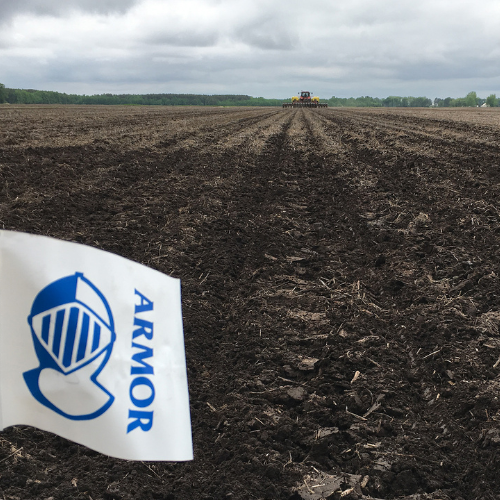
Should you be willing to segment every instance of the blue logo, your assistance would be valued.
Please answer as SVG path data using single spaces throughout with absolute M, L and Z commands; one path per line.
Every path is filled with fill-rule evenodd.
M 31 312 L 28 318 L 36 354 L 40 363 L 39 367 L 24 373 L 24 379 L 32 395 L 42 404 L 62 416 L 72 420 L 90 420 L 102 415 L 110 407 L 114 400 L 114 396 L 98 382 L 97 378 L 109 360 L 116 337 L 112 312 L 106 299 L 97 287 L 80 273 L 76 273 L 53 282 L 40 291 L 33 302 Z

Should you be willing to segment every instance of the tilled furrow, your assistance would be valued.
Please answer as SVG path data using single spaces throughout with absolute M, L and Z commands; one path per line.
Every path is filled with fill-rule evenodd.
M 334 114 L 340 116 L 349 121 L 351 126 L 356 127 L 363 124 L 371 128 L 374 134 L 379 133 L 384 134 L 386 130 L 393 131 L 399 141 L 404 142 L 406 138 L 411 138 L 414 146 L 430 139 L 435 146 L 442 146 L 442 144 L 455 145 L 463 140 L 465 134 L 467 138 L 467 142 L 479 150 L 489 148 L 498 151 L 498 145 L 496 138 L 499 127 L 474 125 L 466 122 L 462 123 L 455 121 L 434 120 L 412 116 L 397 115 L 393 113 L 383 114 L 366 113 L 357 110 L 351 113 L 344 111 L 322 112 L 322 116 L 328 117 Z
M 4 228 L 50 235 L 108 250 L 182 279 L 183 315 L 195 458 L 191 463 L 143 465 L 111 459 L 52 435 L 24 427 L 5 429 L 0 440 L 0 485 L 5 498 L 39 499 L 40 495 L 67 498 L 78 496 L 132 498 L 264 498 L 286 499 L 322 495 L 373 498 L 492 498 L 500 486 L 497 472 L 500 407 L 497 396 L 500 317 L 498 313 L 500 209 L 497 202 L 500 189 L 494 117 L 489 124 L 480 111 L 456 111 L 466 117 L 455 126 L 451 113 L 438 110 L 262 109 L 174 108 L 86 108 L 59 110 L 40 108 L 2 109 L 1 123 L 15 123 L 17 112 L 23 124 L 0 137 L 0 221 Z M 485 148 L 479 144 L 483 130 L 488 130 Z M 341 489 L 327 491 L 328 483 Z

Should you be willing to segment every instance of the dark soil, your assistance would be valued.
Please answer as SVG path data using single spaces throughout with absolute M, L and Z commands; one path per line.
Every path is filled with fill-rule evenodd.
M 0 433 L 0 497 L 5 500 L 276 499 L 352 498 L 411 499 L 500 499 L 500 336 L 500 210 L 500 113 L 495 110 L 454 111 L 320 110 L 164 108 L 0 107 L 0 223 L 3 228 L 57 237 L 108 250 L 181 279 L 195 459 L 185 463 L 140 463 L 113 459 L 46 432 L 28 427 L 11 427 Z M 322 495 L 328 481 L 337 484 Z

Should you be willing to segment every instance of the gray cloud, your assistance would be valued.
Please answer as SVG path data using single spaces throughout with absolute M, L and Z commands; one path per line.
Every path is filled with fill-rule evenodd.
M 260 18 L 254 19 L 251 23 L 238 27 L 238 30 L 233 33 L 234 39 L 242 42 L 256 48 L 266 50 L 280 50 L 289 51 L 296 47 L 298 41 L 298 37 L 294 30 L 278 19 L 274 18 L 269 19 L 269 16 L 261 16 Z
M 141 0 L 0 0 L 0 24 L 4 23 L 16 15 L 21 14 L 25 14 L 59 16 L 63 15 L 73 10 L 103 14 L 109 14 L 114 12 L 123 13 Z
M 13 19 L 0 30 L 0 62 L 2 82 L 9 87 L 38 88 L 80 93 L 123 92 L 154 92 L 239 93 L 269 97 L 288 97 L 305 87 L 323 97 L 361 95 L 385 96 L 390 95 L 463 95 L 471 89 L 500 92 L 500 71 L 496 62 L 500 56 L 500 4 L 495 0 L 474 0 L 474 10 L 463 8 L 470 0 L 464 0 L 460 10 L 452 0 L 422 0 L 417 4 L 412 0 L 309 0 L 306 6 L 298 0 L 185 0 L 181 3 L 170 0 L 69 0 L 55 2 L 36 0 L 0 0 L 0 7 Z M 75 9 L 85 12 L 85 16 L 76 14 Z M 13 17 L 22 13 L 30 15 L 23 17 Z
M 217 42 L 219 37 L 217 33 L 213 32 L 206 32 L 198 31 L 194 30 L 164 31 L 147 35 L 143 37 L 141 41 L 147 46 L 156 46 L 189 47 L 207 47 L 214 46 Z

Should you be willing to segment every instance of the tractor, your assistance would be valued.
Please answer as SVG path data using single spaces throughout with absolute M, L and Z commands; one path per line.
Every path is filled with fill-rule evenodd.
M 291 98 L 291 102 L 287 102 L 282 104 L 282 108 L 286 108 L 293 107 L 291 108 L 304 107 L 309 107 L 313 108 L 322 107 L 328 107 L 328 103 L 320 103 L 319 97 L 315 96 L 311 98 L 311 92 L 307 91 L 301 91 L 298 95 L 300 96 L 294 96 Z

